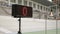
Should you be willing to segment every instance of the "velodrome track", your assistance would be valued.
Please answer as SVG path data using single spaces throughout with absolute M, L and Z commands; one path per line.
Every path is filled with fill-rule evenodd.
M 46 27 L 47 27 L 47 33 L 50 34 L 56 34 L 56 20 L 47 20 L 47 22 L 47 26 L 44 25 L 46 24 L 45 23 L 46 20 L 42 19 L 38 19 L 30 18 L 21 18 L 21 30 L 22 34 L 45 34 L 45 26 Z M 18 18 L 14 18 L 10 16 L 4 16 L 0 15 L 0 34 L 4 34 L 13 33 L 17 33 L 18 29 L 18 24 L 19 26 L 18 22 Z M 60 21 L 59 19 L 57 23 L 58 23 L 57 27 L 58 26 L 57 32 L 58 30 L 58 34 L 60 34 Z

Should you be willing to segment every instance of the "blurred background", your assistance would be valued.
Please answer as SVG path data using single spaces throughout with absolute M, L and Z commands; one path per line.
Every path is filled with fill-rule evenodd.
M 60 34 L 60 0 L 0 0 L 0 34 L 4 34 L 17 33 L 19 29 L 17 28 L 19 28 L 19 24 L 18 19 L 20 18 L 16 18 L 12 17 L 11 13 L 12 15 L 12 4 L 16 4 L 21 5 L 28 6 L 33 8 L 33 15 L 32 13 L 33 17 L 31 18 L 21 18 L 21 30 L 22 34 Z

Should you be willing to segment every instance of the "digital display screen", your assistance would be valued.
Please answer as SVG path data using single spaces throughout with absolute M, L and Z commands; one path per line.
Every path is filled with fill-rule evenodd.
M 32 7 L 25 6 L 14 4 L 12 6 L 12 16 L 20 18 L 18 17 L 32 17 Z

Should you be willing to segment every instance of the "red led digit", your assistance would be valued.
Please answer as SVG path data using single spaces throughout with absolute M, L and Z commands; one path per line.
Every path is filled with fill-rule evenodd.
M 23 11 L 22 12 L 23 16 L 26 16 L 27 14 L 27 8 L 25 7 L 22 8 Z

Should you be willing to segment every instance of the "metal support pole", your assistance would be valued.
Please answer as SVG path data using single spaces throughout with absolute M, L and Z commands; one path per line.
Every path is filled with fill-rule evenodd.
M 47 34 L 47 26 L 48 14 L 48 9 L 45 14 L 46 15 L 45 24 L 45 34 Z
M 56 34 L 58 34 L 58 27 L 57 16 L 57 5 L 56 7 Z
M 19 29 L 18 34 L 21 34 L 21 18 L 19 18 L 18 22 L 19 20 Z
M 47 18 L 45 21 L 45 34 L 47 34 Z
M 46 14 L 45 25 L 45 34 L 47 34 L 47 12 Z

